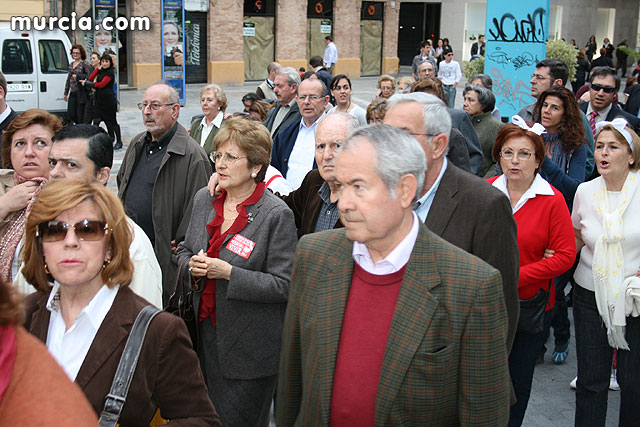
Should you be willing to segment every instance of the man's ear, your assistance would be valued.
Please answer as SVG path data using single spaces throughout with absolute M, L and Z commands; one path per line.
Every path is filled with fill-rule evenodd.
M 108 167 L 103 167 L 96 173 L 95 177 L 96 181 L 97 181 L 104 185 L 107 185 L 110 175 L 110 168 Z
M 436 159 L 443 157 L 446 152 L 448 146 L 449 140 L 446 134 L 439 134 L 432 138 L 431 144 L 433 148 L 433 158 Z
M 417 180 L 415 176 L 411 174 L 404 174 L 400 179 L 396 188 L 396 193 L 397 197 L 401 202 L 401 207 L 406 208 L 411 207 L 414 199 L 418 193 Z

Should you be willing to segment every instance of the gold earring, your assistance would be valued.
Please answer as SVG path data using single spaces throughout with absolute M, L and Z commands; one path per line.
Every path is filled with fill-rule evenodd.
M 51 274 L 46 263 L 44 263 L 44 270 L 47 275 L 50 275 Z

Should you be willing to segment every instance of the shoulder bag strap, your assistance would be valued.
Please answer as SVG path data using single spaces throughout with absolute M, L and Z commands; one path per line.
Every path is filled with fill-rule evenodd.
M 100 416 L 99 422 L 101 427 L 115 427 L 121 414 L 137 364 L 143 342 L 149 325 L 152 319 L 162 311 L 149 304 L 141 310 L 136 319 L 128 338 L 111 386 L 109 394 L 106 396 L 104 408 Z

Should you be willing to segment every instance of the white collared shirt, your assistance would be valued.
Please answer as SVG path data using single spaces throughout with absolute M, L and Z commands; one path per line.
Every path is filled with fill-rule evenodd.
M 219 129 L 221 125 L 222 121 L 224 117 L 224 113 L 220 110 L 214 119 L 208 126 L 206 121 L 206 117 L 203 117 L 201 122 L 200 127 L 202 131 L 201 133 L 201 137 L 199 142 L 202 147 L 205 145 L 206 140 L 213 129 L 214 126 Z
M 447 158 L 445 156 L 444 159 L 441 170 L 436 180 L 429 190 L 417 201 L 414 210 L 422 222 L 425 222 L 439 186 L 448 164 Z
M 362 269 L 371 274 L 380 275 L 392 274 L 402 269 L 408 262 L 417 239 L 419 228 L 419 219 L 415 212 L 412 213 L 413 221 L 412 226 L 409 232 L 399 244 L 382 260 L 374 263 L 365 244 L 355 241 L 354 242 L 352 254 L 354 260 Z
M 512 213 L 516 213 L 528 200 L 534 198 L 538 195 L 553 195 L 554 193 L 551 185 L 538 174 L 537 173 L 531 185 L 521 197 L 512 209 Z M 505 194 L 509 199 L 511 201 L 507 187 L 507 181 L 505 175 L 502 175 L 493 182 L 493 186 L 497 188 Z
M 307 173 L 312 170 L 315 157 L 315 128 L 319 122 L 324 118 L 325 112 L 311 125 L 307 126 L 304 121 L 304 118 L 300 120 L 299 131 L 288 161 L 288 168 L 286 174 L 286 179 L 292 186 L 295 189 L 299 188 Z
M 51 312 L 46 343 L 47 348 L 67 374 L 72 381 L 74 381 L 80 369 L 99 328 L 111 307 L 118 291 L 119 285 L 110 288 L 104 284 L 87 306 L 83 308 L 75 320 L 74 324 L 67 330 L 65 323 L 60 310 L 59 298 L 60 284 L 56 281 L 53 286 L 46 307 Z
M 7 105 L 5 109 L 1 114 L 0 112 L 0 123 L 2 123 L 11 113 L 12 109 Z

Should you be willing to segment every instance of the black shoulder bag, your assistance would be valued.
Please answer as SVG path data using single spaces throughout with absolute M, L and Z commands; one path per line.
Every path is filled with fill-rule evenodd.
M 517 332 L 522 332 L 530 334 L 536 334 L 542 332 L 544 329 L 544 320 L 546 308 L 550 297 L 550 289 L 552 280 L 551 278 L 547 291 L 543 287 L 534 297 L 527 299 L 520 299 L 520 314 L 517 328 Z
M 99 421 L 101 427 L 115 427 L 121 414 L 137 364 L 141 349 L 149 325 L 153 318 L 162 311 L 150 305 L 143 308 L 138 315 L 134 323 L 128 338 L 111 386 L 109 394 L 106 396 L 104 408 L 100 416 Z

